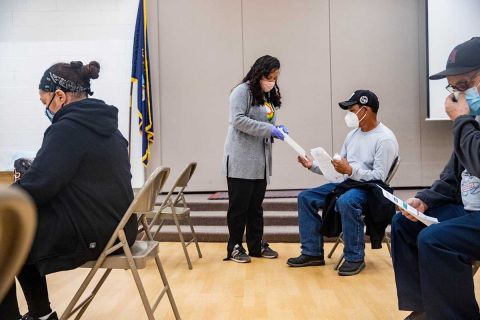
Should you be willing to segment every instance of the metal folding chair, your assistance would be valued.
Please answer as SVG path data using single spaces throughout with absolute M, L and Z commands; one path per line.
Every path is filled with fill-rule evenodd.
M 399 167 L 400 163 L 400 156 L 397 156 L 394 160 L 385 180 L 385 184 L 390 185 L 391 180 L 392 180 L 396 173 Z M 334 245 L 328 255 L 328 258 L 331 258 L 336 249 L 340 243 L 344 244 L 343 236 L 343 232 L 341 232 L 339 236 L 337 238 Z M 385 235 L 382 242 L 384 242 L 387 246 L 390 255 L 391 257 L 391 247 L 390 243 L 391 243 L 390 235 L 386 233 L 385 234 Z M 339 266 L 340 266 L 344 259 L 344 255 L 343 252 L 334 268 L 334 270 L 338 270 Z
M 62 315 L 60 319 L 65 320 L 69 318 L 77 313 L 75 319 L 80 319 L 106 279 L 113 269 L 130 269 L 135 282 L 146 313 L 149 320 L 153 320 L 155 310 L 166 292 L 167 295 L 176 320 L 180 318 L 174 298 L 158 254 L 158 242 L 153 240 L 150 233 L 146 233 L 147 241 L 136 240 L 132 247 L 129 247 L 124 230 L 125 226 L 133 214 L 138 214 L 141 225 L 147 230 L 146 212 L 152 212 L 158 191 L 164 181 L 168 175 L 170 170 L 169 168 L 157 168 L 148 179 L 141 190 L 137 194 L 118 225 L 109 241 L 97 260 L 88 262 L 81 267 L 91 269 L 75 295 Z M 153 259 L 155 260 L 158 271 L 163 283 L 163 287 L 152 306 L 148 299 L 142 282 L 139 275 L 138 270 L 146 267 L 147 261 Z M 94 276 L 100 268 L 106 269 L 102 276 L 95 286 L 91 294 L 77 305 L 77 303 L 87 288 Z M 123 249 L 123 253 L 119 254 L 113 253 Z
M 195 243 L 199 258 L 202 258 L 202 254 L 199 245 L 197 237 L 191 220 L 190 209 L 187 205 L 184 194 L 184 191 L 188 184 L 197 166 L 196 161 L 188 164 L 178 178 L 165 198 L 162 203 L 157 203 L 158 207 L 155 208 L 156 212 L 151 221 L 148 229 L 153 236 L 154 239 L 160 231 L 166 220 L 174 221 L 185 256 L 187 261 L 188 267 L 191 271 L 192 265 L 187 248 L 191 243 Z M 180 221 L 186 221 L 189 225 L 192 235 L 192 239 L 186 243 L 180 226 Z M 159 224 L 154 232 L 153 229 L 157 222 Z

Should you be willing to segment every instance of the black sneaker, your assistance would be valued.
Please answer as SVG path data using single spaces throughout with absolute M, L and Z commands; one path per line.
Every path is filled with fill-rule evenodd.
M 265 258 L 272 259 L 273 259 L 278 257 L 278 253 L 269 247 L 269 246 L 268 242 L 266 242 L 262 241 L 261 246 L 261 256 Z
M 30 315 L 30 313 L 26 313 L 26 314 L 22 316 L 21 320 L 37 320 L 40 318 L 36 318 Z M 52 312 L 48 317 L 46 320 L 58 320 L 58 317 L 56 312 Z
M 355 275 L 361 272 L 365 267 L 365 263 L 363 260 L 358 262 L 350 262 L 346 260 L 345 260 L 339 268 L 338 273 L 341 276 L 346 276 Z
M 426 318 L 426 314 L 423 312 L 413 311 L 404 319 L 407 320 L 425 320 Z
M 236 244 L 233 249 L 231 254 L 230 255 L 229 259 L 236 262 L 241 263 L 247 263 L 251 262 L 251 261 L 250 257 L 246 254 L 246 252 L 244 248 L 238 244 Z
M 290 258 L 287 260 L 287 264 L 292 267 L 297 267 L 316 266 L 321 266 L 325 265 L 324 255 L 318 256 L 312 256 L 301 254 L 301 255 L 295 258 Z

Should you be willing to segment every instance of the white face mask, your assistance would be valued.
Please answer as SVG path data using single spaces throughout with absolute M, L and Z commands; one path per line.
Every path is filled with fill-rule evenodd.
M 270 81 L 262 79 L 261 78 L 260 83 L 261 87 L 264 93 L 265 92 L 269 92 L 273 89 L 275 85 L 275 81 Z
M 363 106 L 355 113 L 349 111 L 345 116 L 345 122 L 348 128 L 357 128 L 359 127 L 359 123 L 365 118 L 366 114 L 359 120 L 357 116 L 358 112 L 364 108 Z

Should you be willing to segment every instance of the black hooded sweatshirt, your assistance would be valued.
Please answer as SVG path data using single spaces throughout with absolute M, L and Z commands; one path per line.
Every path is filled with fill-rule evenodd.
M 118 109 L 96 99 L 85 99 L 66 105 L 55 114 L 52 123 L 45 132 L 42 144 L 30 168 L 16 184 L 30 194 L 36 204 L 38 220 L 37 230 L 27 263 L 36 265 L 42 275 L 75 268 L 87 261 L 97 259 L 133 199 L 130 168 L 127 149 L 129 144 L 118 129 Z M 135 240 L 138 225 L 133 215 L 125 230 L 130 246 Z

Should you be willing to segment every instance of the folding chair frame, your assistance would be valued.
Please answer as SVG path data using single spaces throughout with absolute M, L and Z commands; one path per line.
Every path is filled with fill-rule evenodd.
M 164 200 L 160 205 L 149 225 L 148 229 L 151 234 L 154 224 L 158 222 L 158 226 L 153 235 L 155 239 L 166 220 L 173 220 L 175 224 L 187 263 L 189 269 L 192 270 L 192 265 L 187 248 L 191 243 L 195 243 L 199 258 L 202 258 L 202 254 L 199 246 L 198 239 L 191 221 L 190 212 L 189 212 L 183 217 L 179 218 L 177 212 L 177 208 L 183 208 L 189 210 L 184 195 L 184 191 L 188 184 L 197 166 L 196 162 L 190 162 L 179 176 Z M 180 220 L 185 220 L 188 222 L 192 235 L 192 239 L 187 242 L 186 243 L 180 226 Z M 169 214 L 164 213 L 168 207 L 171 211 L 171 218 L 168 218 Z M 174 200 L 171 199 L 177 188 L 180 188 Z
M 156 265 L 164 286 L 162 290 L 158 295 L 153 305 L 149 303 L 142 281 L 141 281 L 135 261 L 127 241 L 125 233 L 123 229 L 131 216 L 135 213 L 151 211 L 158 190 L 151 190 L 158 188 L 158 179 L 167 175 L 168 177 L 169 168 L 157 168 L 152 174 L 137 195 L 121 220 L 109 241 L 99 257 L 62 315 L 60 320 L 65 320 L 77 313 L 75 319 L 80 319 L 88 307 L 111 272 L 113 268 L 107 268 L 89 296 L 77 305 L 78 301 L 89 285 L 98 270 L 102 267 L 109 255 L 122 248 L 138 290 L 148 318 L 150 320 L 155 319 L 153 314 L 165 293 L 167 294 L 172 309 L 176 319 L 181 319 L 166 276 L 157 251 L 155 254 L 155 259 Z M 140 214 L 140 222 L 144 228 L 149 227 L 144 214 Z M 154 242 L 151 234 L 147 233 L 148 240 Z M 149 197 L 148 204 L 145 204 L 145 197 Z M 154 244 L 158 247 L 158 241 Z

